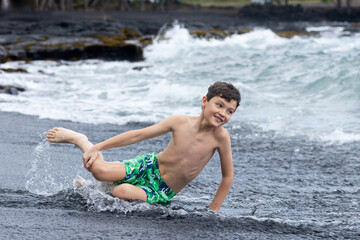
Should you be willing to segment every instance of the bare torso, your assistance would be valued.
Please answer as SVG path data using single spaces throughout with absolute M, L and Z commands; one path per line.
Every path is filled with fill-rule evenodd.
M 196 117 L 181 116 L 173 128 L 173 135 L 166 149 L 158 154 L 159 169 L 162 177 L 166 183 L 174 192 L 178 193 L 199 174 L 211 158 L 219 145 L 217 138 L 218 131 L 222 131 L 222 127 L 203 131 L 199 131 L 197 126 L 198 118 Z

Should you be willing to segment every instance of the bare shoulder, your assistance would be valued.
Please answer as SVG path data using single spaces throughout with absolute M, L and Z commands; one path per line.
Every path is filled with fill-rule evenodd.
M 216 139 L 219 143 L 219 145 L 226 144 L 230 143 L 230 136 L 228 132 L 225 128 L 221 126 L 216 129 L 214 134 Z
M 181 115 L 175 115 L 168 117 L 167 120 L 168 121 L 175 124 L 179 124 L 187 122 L 189 118 L 189 116 Z
M 225 128 L 221 126 L 222 127 L 218 127 L 215 131 L 215 137 L 220 140 L 223 140 L 230 139 L 230 136 L 228 132 Z
M 167 123 L 167 125 L 171 126 L 172 129 L 178 128 L 178 127 L 183 125 L 188 122 L 189 118 L 188 116 L 182 115 L 173 115 L 168 117 L 163 121 Z

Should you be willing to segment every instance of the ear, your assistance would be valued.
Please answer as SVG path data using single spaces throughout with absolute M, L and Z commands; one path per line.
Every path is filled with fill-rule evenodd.
M 205 96 L 203 96 L 201 103 L 202 109 L 205 107 L 208 101 L 207 102 L 207 97 Z

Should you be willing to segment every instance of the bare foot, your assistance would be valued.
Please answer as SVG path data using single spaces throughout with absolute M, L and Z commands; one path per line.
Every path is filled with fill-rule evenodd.
M 84 179 L 80 178 L 82 179 L 76 179 L 75 182 L 76 187 L 79 188 L 83 187 L 86 183 Z
M 47 141 L 57 143 L 71 143 L 77 145 L 81 142 L 85 140 L 86 142 L 87 138 L 86 136 L 82 134 L 68 129 L 57 127 L 48 131 L 46 138 Z

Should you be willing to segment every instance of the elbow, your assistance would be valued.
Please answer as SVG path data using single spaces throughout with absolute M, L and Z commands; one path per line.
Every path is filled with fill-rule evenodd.
M 233 176 L 232 174 L 229 178 L 229 185 L 231 186 L 233 182 Z
M 232 182 L 234 177 L 234 174 L 232 170 L 231 172 L 230 172 L 225 175 L 224 174 L 224 178 L 229 179 L 227 180 Z
M 230 188 L 234 180 L 234 174 L 231 174 L 225 177 L 226 181 L 226 182 L 229 186 Z
M 229 175 L 223 177 L 223 181 L 226 185 L 227 186 L 230 188 L 233 182 L 233 174 L 229 174 Z

